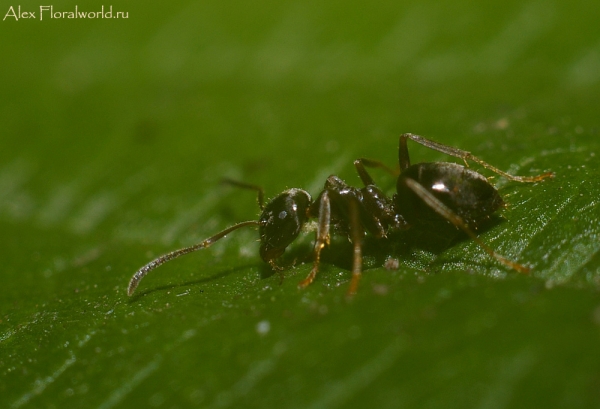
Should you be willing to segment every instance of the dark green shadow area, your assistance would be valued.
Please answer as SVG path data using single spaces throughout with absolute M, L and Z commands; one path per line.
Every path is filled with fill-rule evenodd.
M 69 11 L 99 12 L 103 4 L 86 1 L 53 3 L 61 17 L 39 16 L 40 3 L 20 2 L 21 10 L 38 14 L 33 19 L 6 17 L 10 4 L 0 9 L 0 96 L 0 277 L 0 408 L 188 408 L 284 407 L 289 408 L 595 408 L 600 406 L 600 184 L 599 129 L 600 82 L 600 6 L 592 2 L 506 1 L 474 5 L 466 1 L 385 3 L 331 2 L 172 2 L 166 5 L 132 1 L 112 4 L 113 12 L 128 12 L 128 18 L 69 18 Z M 289 187 L 304 188 L 315 198 L 331 173 L 359 187 L 352 160 L 363 156 L 396 165 L 399 134 L 411 132 L 469 151 L 510 174 L 533 175 L 552 170 L 557 177 L 540 183 L 522 184 L 491 178 L 508 205 L 478 236 L 501 255 L 532 268 L 529 277 L 505 269 L 470 240 L 448 238 L 440 232 L 407 232 L 386 243 L 366 241 L 365 270 L 357 296 L 349 302 L 345 296 L 350 278 L 351 249 L 345 237 L 336 237 L 324 254 L 321 272 L 310 287 L 299 291 L 296 284 L 310 272 L 312 233 L 304 235 L 289 249 L 283 281 L 260 261 L 255 230 L 239 230 L 206 250 L 169 262 L 143 280 L 134 298 L 125 292 L 133 272 L 156 256 L 199 241 L 239 221 L 257 218 L 256 193 L 222 185 L 223 176 L 263 186 L 269 198 Z M 412 162 L 451 160 L 420 146 L 409 145 Z M 388 193 L 394 193 L 394 179 L 376 168 L 371 174 Z

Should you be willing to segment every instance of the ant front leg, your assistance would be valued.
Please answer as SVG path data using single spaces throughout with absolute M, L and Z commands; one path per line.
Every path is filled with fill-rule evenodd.
M 320 254 L 323 248 L 330 243 L 330 232 L 331 210 L 331 204 L 327 189 L 321 195 L 319 205 L 319 213 L 318 222 L 315 245 L 314 246 L 314 262 L 313 267 L 308 276 L 298 284 L 299 287 L 304 288 L 311 284 L 314 280 L 318 271 L 320 260 Z
M 330 243 L 331 201 L 326 189 L 320 197 L 319 208 L 319 217 L 315 244 L 314 249 L 314 264 L 308 276 L 298 284 L 300 288 L 304 288 L 311 284 L 314 280 L 318 271 L 320 262 L 320 254 L 323 248 Z M 356 293 L 361 276 L 362 268 L 362 238 L 364 234 L 364 230 L 360 222 L 359 213 L 359 205 L 356 199 L 350 199 L 348 204 L 349 208 L 350 235 L 353 246 L 353 256 L 352 277 L 349 289 L 347 295 L 351 296 Z
M 527 274 L 530 270 L 529 268 L 505 258 L 497 253 L 483 242 L 477 236 L 469 227 L 462 218 L 455 213 L 418 182 L 410 178 L 403 178 L 404 184 L 421 199 L 424 203 L 441 216 L 450 222 L 456 227 L 461 229 L 487 253 L 502 264 L 521 273 Z
M 350 200 L 349 206 L 351 238 L 353 246 L 353 254 L 352 277 L 350 285 L 347 294 L 349 296 L 356 294 L 358 288 L 358 284 L 362 275 L 362 239 L 364 235 L 364 229 L 361 225 L 359 215 L 358 202 L 355 200 Z
M 415 134 L 405 133 L 400 136 L 399 149 L 399 161 L 401 170 L 404 170 L 410 166 L 410 163 L 406 141 L 409 139 L 426 147 L 463 160 L 468 168 L 468 160 L 475 162 L 487 169 L 512 181 L 523 182 L 537 182 L 549 177 L 554 177 L 554 172 L 549 172 L 534 176 L 519 176 L 511 175 L 497 168 L 466 151 L 436 142 Z

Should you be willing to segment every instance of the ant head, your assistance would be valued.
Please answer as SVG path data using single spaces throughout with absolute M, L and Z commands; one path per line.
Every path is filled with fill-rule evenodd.
M 295 240 L 307 219 L 307 210 L 312 201 L 311 197 L 306 191 L 299 189 L 290 189 L 285 191 L 267 203 L 261 214 L 259 221 L 260 249 L 261 258 L 266 262 L 272 261 L 283 254 L 287 246 Z

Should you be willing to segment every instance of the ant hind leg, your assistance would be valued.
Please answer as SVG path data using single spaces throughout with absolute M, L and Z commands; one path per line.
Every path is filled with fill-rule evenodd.
M 554 177 L 554 172 L 549 172 L 533 176 L 519 176 L 511 175 L 497 168 L 466 151 L 430 140 L 416 134 L 405 133 L 400 136 L 399 151 L 401 169 L 405 169 L 409 166 L 408 157 L 408 151 L 406 145 L 406 140 L 409 139 L 426 147 L 463 160 L 468 167 L 468 160 L 475 162 L 487 169 L 512 181 L 522 182 L 526 183 L 537 182 L 550 177 Z
M 478 245 L 489 255 L 502 264 L 520 273 L 528 274 L 530 270 L 529 268 L 506 258 L 500 255 L 482 241 L 469 227 L 461 217 L 457 215 L 424 187 L 416 181 L 409 178 L 404 179 L 406 186 L 412 190 L 424 203 L 441 216 L 463 231 Z

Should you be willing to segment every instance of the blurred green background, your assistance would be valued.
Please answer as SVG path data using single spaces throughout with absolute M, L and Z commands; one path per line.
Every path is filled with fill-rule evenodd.
M 0 406 L 8 408 L 130 407 L 183 408 L 189 407 L 394 408 L 567 408 L 600 406 L 600 234 L 598 134 L 600 94 L 600 3 L 580 1 L 495 1 L 480 4 L 459 0 L 451 2 L 226 2 L 52 2 L 53 12 L 114 10 L 127 13 L 127 18 L 51 18 L 36 2 L 2 3 L 0 10 L 0 242 Z M 224 176 L 264 186 L 269 198 L 288 187 L 302 187 L 316 196 L 328 175 L 336 174 L 358 187 L 352 160 L 363 156 L 395 165 L 399 133 L 412 132 L 468 150 L 504 170 L 525 176 L 553 170 L 557 178 L 529 186 L 492 178 L 510 206 L 481 239 L 506 257 L 533 267 L 529 277 L 504 269 L 467 239 L 440 246 L 414 246 L 430 239 L 412 232 L 387 245 L 368 240 L 365 250 L 365 272 L 357 297 L 346 300 L 351 250 L 343 237 L 334 240 L 315 283 L 302 292 L 295 287 L 310 269 L 311 233 L 292 245 L 283 282 L 260 261 L 254 230 L 239 231 L 205 251 L 169 263 L 145 279 L 134 297 L 126 297 L 126 286 L 134 271 L 157 255 L 196 242 L 236 222 L 258 217 L 255 194 L 218 183 Z M 448 160 L 445 156 L 411 144 L 412 161 Z M 391 194 L 395 186 L 391 176 L 374 169 L 373 176 Z M 35 13 L 35 19 L 15 19 L 9 7 Z M 382 268 L 387 258 L 398 259 L 398 269 Z

